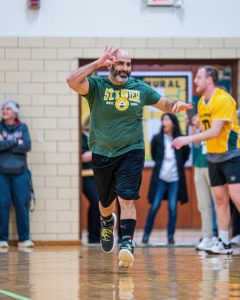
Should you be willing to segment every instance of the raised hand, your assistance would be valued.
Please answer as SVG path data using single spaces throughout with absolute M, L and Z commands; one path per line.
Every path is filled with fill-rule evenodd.
M 108 66 L 109 66 L 115 63 L 119 49 L 115 49 L 111 46 L 106 46 L 105 50 L 102 56 L 103 57 L 100 57 L 98 61 L 99 67 Z

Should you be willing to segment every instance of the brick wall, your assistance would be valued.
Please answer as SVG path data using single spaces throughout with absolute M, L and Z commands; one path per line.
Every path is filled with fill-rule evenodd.
M 79 240 L 79 175 L 78 164 L 79 141 L 78 132 L 78 96 L 70 90 L 66 84 L 66 77 L 69 72 L 78 67 L 78 58 L 91 58 L 98 57 L 102 52 L 106 44 L 110 44 L 127 49 L 136 58 L 172 58 L 176 59 L 193 58 L 207 59 L 212 58 L 240 58 L 240 39 L 226 38 L 204 39 L 194 38 L 188 39 L 170 38 L 26 38 L 0 38 L 0 100 L 11 97 L 20 103 L 22 120 L 28 124 L 32 138 L 32 151 L 29 155 L 29 163 L 32 170 L 37 200 L 37 209 L 31 216 L 31 231 L 33 240 Z M 16 238 L 14 221 L 12 217 L 11 226 L 11 238 Z M 240 85 L 238 85 L 238 92 L 240 100 Z M 240 61 L 239 63 L 239 79 L 240 77 Z

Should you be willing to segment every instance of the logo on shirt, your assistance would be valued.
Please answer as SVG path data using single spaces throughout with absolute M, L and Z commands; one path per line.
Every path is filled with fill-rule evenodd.
M 116 109 L 120 111 L 124 111 L 128 109 L 129 105 L 129 101 L 127 99 L 121 98 L 117 100 L 116 99 L 115 105 Z

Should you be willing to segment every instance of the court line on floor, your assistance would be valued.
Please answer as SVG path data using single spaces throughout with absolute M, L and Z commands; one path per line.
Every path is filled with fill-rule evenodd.
M 24 297 L 20 295 L 18 295 L 14 293 L 9 292 L 5 290 L 0 290 L 0 294 L 3 294 L 12 298 L 19 300 L 32 300 L 32 299 Z

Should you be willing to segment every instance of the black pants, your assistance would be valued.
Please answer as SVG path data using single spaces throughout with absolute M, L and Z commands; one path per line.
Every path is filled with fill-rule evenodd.
M 98 197 L 95 181 L 93 176 L 87 176 L 89 177 L 84 177 L 82 178 L 83 188 L 83 193 L 89 202 L 88 217 L 88 242 L 91 243 L 99 243 L 100 239 L 100 223 L 99 218 L 100 220 L 100 215 L 98 203 L 99 202 Z
M 240 235 L 240 213 L 232 202 L 230 202 L 231 204 L 232 221 L 232 235 L 233 237 L 239 235 Z

